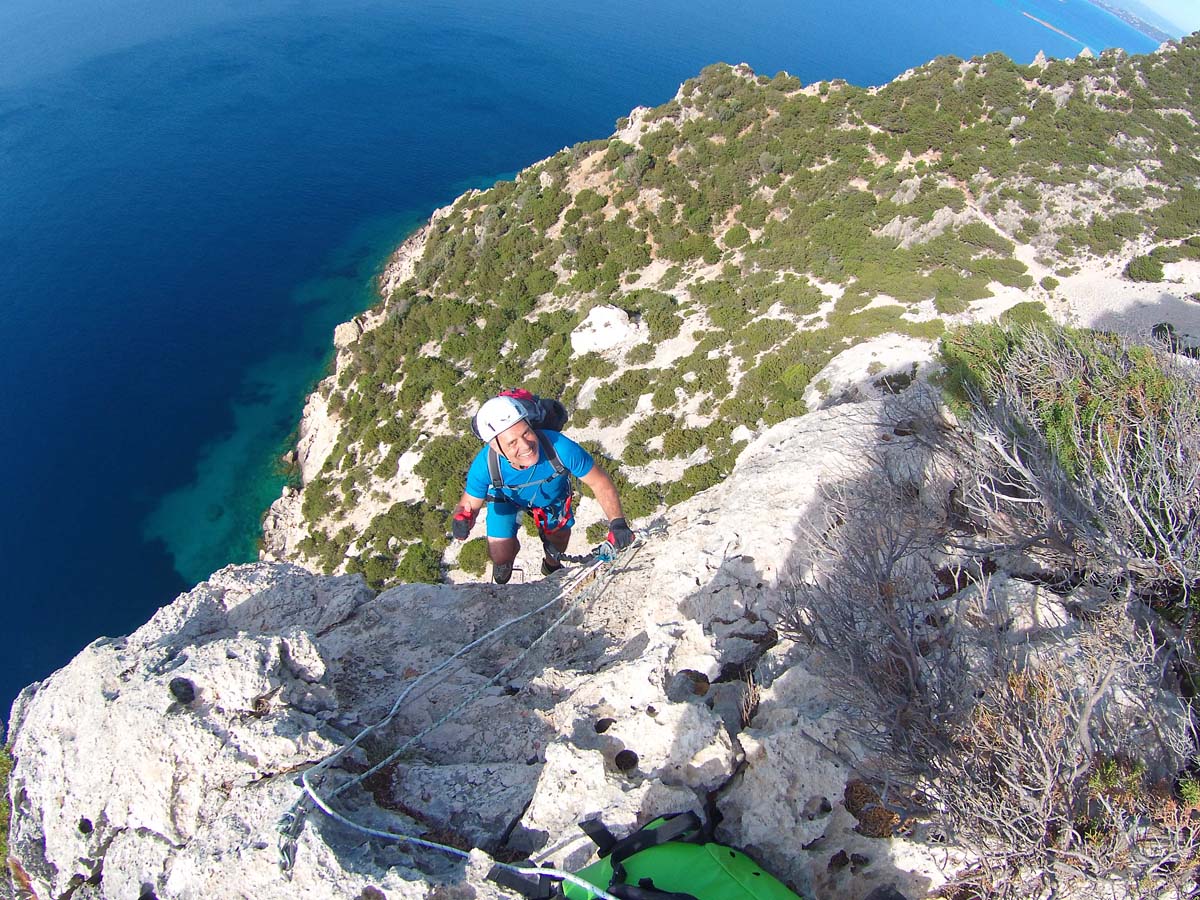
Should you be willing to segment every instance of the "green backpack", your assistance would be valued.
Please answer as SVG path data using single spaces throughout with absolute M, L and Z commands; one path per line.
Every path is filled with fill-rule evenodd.
M 799 896 L 767 872 L 746 854 L 712 840 L 711 829 L 694 813 L 688 812 L 658 818 L 619 841 L 597 820 L 586 821 L 580 826 L 597 845 L 601 859 L 573 874 L 623 900 L 802 900 Z M 597 895 L 576 884 L 562 880 L 556 890 L 568 900 L 596 900 Z

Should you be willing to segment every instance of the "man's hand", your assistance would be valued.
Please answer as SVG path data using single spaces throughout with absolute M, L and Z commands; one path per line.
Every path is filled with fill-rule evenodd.
M 614 518 L 609 522 L 610 528 L 607 537 L 608 542 L 612 544 L 616 550 L 623 550 L 632 544 L 635 538 L 633 531 L 629 528 L 624 518 Z
M 452 535 L 454 539 L 461 541 L 466 541 L 470 531 L 474 524 L 477 513 L 475 510 L 465 509 L 460 507 L 455 513 L 452 525 Z

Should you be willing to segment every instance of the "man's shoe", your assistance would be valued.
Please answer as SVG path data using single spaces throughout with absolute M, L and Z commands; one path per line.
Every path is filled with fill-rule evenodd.
M 510 580 L 513 570 L 513 563 L 506 563 L 504 564 L 493 564 L 492 579 L 495 584 L 506 584 Z
M 541 574 L 544 576 L 548 576 L 562 569 L 563 565 L 561 562 L 552 560 L 547 557 L 544 557 L 541 566 Z

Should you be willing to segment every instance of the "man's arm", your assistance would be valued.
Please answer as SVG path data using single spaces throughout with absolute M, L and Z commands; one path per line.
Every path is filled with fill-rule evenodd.
M 598 465 L 594 465 L 587 474 L 579 479 L 590 488 L 593 493 L 606 517 L 610 520 L 623 518 L 623 514 L 620 499 L 616 488 L 609 475 Z
M 582 476 L 580 480 L 590 488 L 598 501 L 603 511 L 609 520 L 609 529 L 607 540 L 618 550 L 623 550 L 634 542 L 635 536 L 624 518 L 618 493 L 609 475 L 599 466 L 594 465 L 587 475 Z
M 486 501 L 482 498 L 476 497 L 464 492 L 459 502 L 454 511 L 455 515 L 461 512 L 472 514 L 477 513 L 483 506 Z

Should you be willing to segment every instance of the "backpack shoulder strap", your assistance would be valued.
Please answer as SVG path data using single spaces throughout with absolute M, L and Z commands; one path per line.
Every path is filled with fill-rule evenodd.
M 498 494 L 504 486 L 503 480 L 500 468 L 499 456 L 496 450 L 489 444 L 487 460 L 490 480 L 491 482 L 489 494 L 489 500 L 493 494 Z
M 618 842 L 615 837 L 599 818 L 592 818 L 579 823 L 579 827 L 597 846 L 597 852 L 600 857 L 607 857 Z
M 567 470 L 559 458 L 557 453 L 552 443 L 541 430 L 534 430 L 538 438 L 543 454 L 550 463 L 556 476 L 563 475 Z

